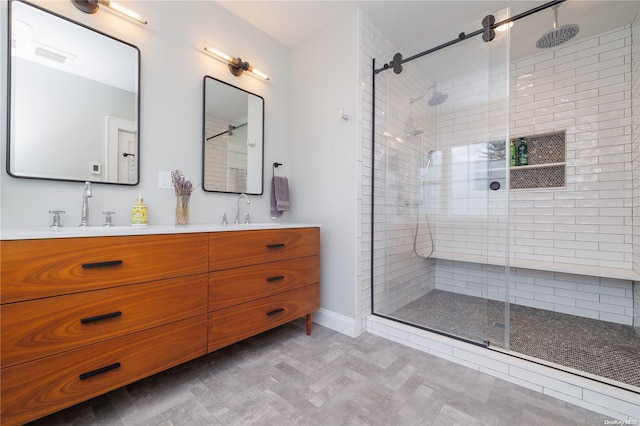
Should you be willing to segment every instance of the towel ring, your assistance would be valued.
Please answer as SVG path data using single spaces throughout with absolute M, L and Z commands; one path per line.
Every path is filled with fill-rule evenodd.
M 278 162 L 274 162 L 272 166 L 272 177 L 275 177 L 275 169 L 284 164 Z

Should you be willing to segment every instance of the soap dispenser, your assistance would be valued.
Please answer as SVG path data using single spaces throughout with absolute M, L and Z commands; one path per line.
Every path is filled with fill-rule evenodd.
M 136 203 L 132 208 L 131 221 L 132 226 L 148 226 L 148 207 L 144 203 L 140 193 L 138 199 Z

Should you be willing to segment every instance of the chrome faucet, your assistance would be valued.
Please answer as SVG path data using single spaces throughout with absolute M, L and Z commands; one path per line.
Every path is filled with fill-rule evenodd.
M 80 227 L 87 227 L 88 225 L 89 213 L 88 198 L 92 197 L 92 186 L 91 182 L 85 182 L 85 185 L 83 191 L 82 215 Z
M 250 205 L 250 201 L 247 195 L 243 193 L 239 195 L 239 197 L 236 204 L 236 211 L 235 209 L 236 214 L 234 223 L 239 225 L 240 221 L 240 201 L 243 197 L 246 199 L 247 205 Z M 250 215 L 251 214 L 247 213 L 245 222 L 246 224 L 250 223 Z

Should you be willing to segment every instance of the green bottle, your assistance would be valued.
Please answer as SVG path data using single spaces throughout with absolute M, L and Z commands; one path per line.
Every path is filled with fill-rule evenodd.
M 517 165 L 517 161 L 516 148 L 514 140 L 510 140 L 510 167 L 516 167 Z
M 518 147 L 518 164 L 519 166 L 523 166 L 528 164 L 528 151 L 525 138 L 521 138 L 520 143 Z

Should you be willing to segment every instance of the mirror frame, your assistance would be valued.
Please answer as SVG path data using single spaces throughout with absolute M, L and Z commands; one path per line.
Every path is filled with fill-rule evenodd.
M 264 155 L 265 139 L 264 135 L 265 121 L 265 101 L 263 97 L 254 93 L 248 91 L 226 82 L 210 76 L 205 75 L 203 79 L 203 99 L 202 146 L 202 188 L 205 192 L 224 193 L 239 194 L 243 193 L 249 195 L 263 195 L 264 191 Z M 260 192 L 239 191 L 226 191 L 206 189 L 205 184 L 206 149 L 207 138 L 206 133 L 206 121 L 207 93 L 206 88 L 208 79 L 245 93 L 245 94 L 254 96 L 258 98 L 262 101 L 262 131 L 260 169 Z
M 141 93 L 140 79 L 141 73 L 141 54 L 139 48 L 132 44 L 90 27 L 67 17 L 24 0 L 9 0 L 7 30 L 8 37 L 7 56 L 7 115 L 6 144 L 6 171 L 12 178 L 72 182 L 90 182 L 94 183 L 116 185 L 135 186 L 140 183 L 140 165 L 141 139 L 140 141 Z M 13 69 L 12 53 L 13 49 L 12 44 L 12 24 L 13 6 L 14 2 L 18 2 L 62 20 L 70 24 L 95 33 L 114 41 L 135 49 L 137 58 L 136 64 L 137 68 L 136 79 L 137 90 L 135 103 L 136 113 L 136 143 L 137 147 L 136 158 L 136 171 L 135 182 L 129 183 L 112 182 L 100 180 L 63 178 L 51 176 L 35 176 L 14 174 L 11 169 L 11 148 L 12 144 L 11 135 L 12 113 L 11 109 L 12 101 L 12 73 Z

